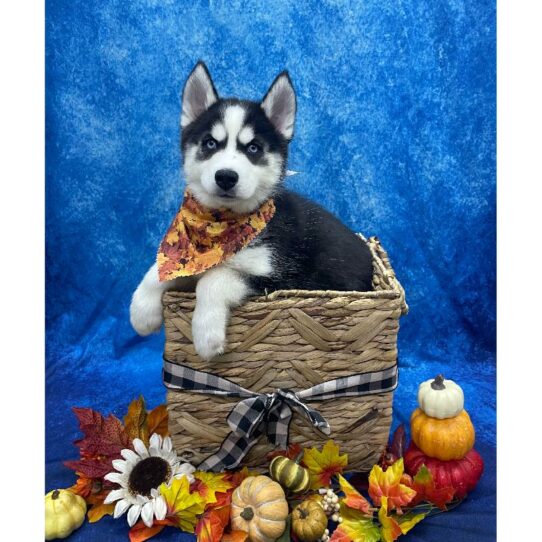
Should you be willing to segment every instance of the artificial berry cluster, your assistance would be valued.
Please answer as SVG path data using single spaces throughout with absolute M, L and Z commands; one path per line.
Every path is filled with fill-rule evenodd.
M 338 523 L 342 523 L 342 519 L 339 513 L 340 507 L 339 502 L 339 498 L 332 489 L 320 489 L 319 492 L 323 497 L 322 508 L 323 506 L 324 511 L 328 517 L 331 517 L 331 520 Z

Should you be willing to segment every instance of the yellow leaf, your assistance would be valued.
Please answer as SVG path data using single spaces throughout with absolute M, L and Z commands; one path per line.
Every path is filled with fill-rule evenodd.
M 382 541 L 385 542 L 394 542 L 400 535 L 408 533 L 415 525 L 425 518 L 426 513 L 414 514 L 413 512 L 400 516 L 388 516 L 388 498 L 384 496 L 381 499 L 381 507 L 378 513 L 378 517 L 381 524 L 380 532 Z
M 410 513 L 402 516 L 397 519 L 400 528 L 403 534 L 405 534 L 411 530 L 414 526 L 425 518 L 427 514 L 426 513 L 414 514 Z
M 344 502 L 341 502 L 341 508 L 340 513 L 342 521 L 334 531 L 331 538 L 330 542 L 377 542 L 381 539 L 379 529 L 372 517 L 367 515 L 359 510 L 347 507 Z
M 388 498 L 387 505 L 391 511 L 395 507 L 400 514 L 401 507 L 410 503 L 416 495 L 416 491 L 400 482 L 404 472 L 403 458 L 400 458 L 392 465 L 388 467 L 385 472 L 379 465 L 374 465 L 369 476 L 369 494 L 375 505 L 380 506 L 382 497 Z
M 321 452 L 314 447 L 309 449 L 304 449 L 303 462 L 309 471 L 311 479 L 311 489 L 318 489 L 329 486 L 332 476 L 342 473 L 347 464 L 348 460 L 347 454 L 340 455 L 339 448 L 332 440 L 328 440 L 323 447 Z
M 388 500 L 386 496 L 381 496 L 381 507 L 378 513 L 378 517 L 381 524 L 380 532 L 381 534 L 381 538 L 383 542 L 393 542 L 402 534 L 403 534 L 401 529 L 395 519 L 387 515 L 388 509 L 387 510 Z
M 130 439 L 140 438 L 147 445 L 149 441 L 149 433 L 147 423 L 147 413 L 143 397 L 141 397 L 132 401 L 129 406 L 127 414 L 124 418 L 125 431 Z
M 178 479 L 174 479 L 169 487 L 164 483 L 158 488 L 166 500 L 167 508 L 167 517 L 174 517 L 177 525 L 182 531 L 193 533 L 196 526 L 197 516 L 203 513 L 205 506 L 205 500 L 198 492 L 190 493 L 190 484 L 186 477 Z
M 112 515 L 115 507 L 114 503 L 109 504 L 100 504 L 92 506 L 88 511 L 87 516 L 90 523 L 96 522 L 103 518 L 103 516 L 108 515 Z
M 232 483 L 226 479 L 227 475 L 224 473 L 216 473 L 200 471 L 195 471 L 194 476 L 196 479 L 194 490 L 200 494 L 204 499 L 206 504 L 211 504 L 217 502 L 216 493 L 224 493 L 233 487 Z

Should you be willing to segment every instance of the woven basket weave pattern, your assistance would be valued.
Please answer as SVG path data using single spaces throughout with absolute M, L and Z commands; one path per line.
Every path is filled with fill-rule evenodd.
M 395 277 L 386 253 L 375 238 L 369 238 L 368 244 L 374 257 L 373 292 L 277 291 L 267 296 L 254 297 L 240 307 L 233 310 L 227 331 L 227 351 L 213 362 L 204 362 L 197 355 L 192 344 L 191 319 L 195 304 L 195 293 L 169 291 L 163 297 L 166 339 L 165 356 L 170 361 L 184 364 L 199 370 L 217 374 L 255 392 L 271 392 L 279 388 L 301 390 L 339 377 L 385 369 L 396 364 L 399 317 L 407 311 L 403 289 Z M 367 471 L 378 459 L 387 441 L 391 422 L 393 393 L 310 402 L 328 421 L 331 427 L 331 437 L 349 455 L 349 469 Z M 177 451 L 195 464 L 216 451 L 230 430 L 226 422 L 226 416 L 239 399 L 212 396 L 169 390 L 167 396 L 171 435 Z M 328 438 L 313 428 L 301 417 L 294 415 L 290 428 L 290 442 L 306 446 L 318 446 Z M 266 453 L 272 450 L 263 437 L 251 450 L 242 463 L 255 469 L 266 464 Z

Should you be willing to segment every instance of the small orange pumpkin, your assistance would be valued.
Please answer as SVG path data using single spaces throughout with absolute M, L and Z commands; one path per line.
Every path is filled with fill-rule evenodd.
M 467 412 L 463 410 L 456 416 L 452 418 L 438 419 L 428 416 L 418 407 L 411 416 L 411 435 L 415 445 L 428 456 L 445 461 L 462 459 L 472 449 L 475 439 L 475 430 Z

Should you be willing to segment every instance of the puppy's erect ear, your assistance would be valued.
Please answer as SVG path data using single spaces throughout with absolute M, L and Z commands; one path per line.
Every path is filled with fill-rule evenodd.
M 289 140 L 293 137 L 294 125 L 296 109 L 296 96 L 288 72 L 284 71 L 278 75 L 263 99 L 260 105 L 268 118 L 274 126 L 276 130 Z
M 194 68 L 188 78 L 183 91 L 182 98 L 182 103 L 181 126 L 183 128 L 192 122 L 218 100 L 218 96 L 207 67 L 202 61 L 199 61 Z

